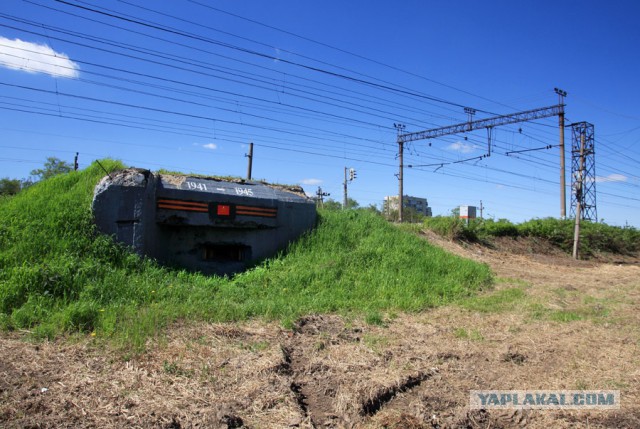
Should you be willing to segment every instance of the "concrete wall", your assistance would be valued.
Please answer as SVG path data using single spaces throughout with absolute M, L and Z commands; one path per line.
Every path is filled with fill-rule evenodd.
M 137 253 L 154 258 L 164 264 L 210 274 L 228 275 L 241 271 L 261 260 L 274 255 L 315 225 L 316 215 L 314 202 L 306 197 L 300 188 L 292 189 L 255 182 L 221 180 L 186 176 L 154 175 L 147 170 L 127 169 L 104 178 L 97 186 L 94 195 L 93 210 L 96 223 L 100 231 L 133 248 Z

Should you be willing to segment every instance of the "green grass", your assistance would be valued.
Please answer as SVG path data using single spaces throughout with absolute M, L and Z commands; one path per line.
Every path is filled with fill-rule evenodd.
M 383 317 L 380 313 L 376 311 L 373 311 L 368 313 L 365 317 L 365 321 L 367 324 L 380 326 L 384 326 L 385 322 Z
M 611 321 L 611 306 L 605 306 L 607 300 L 586 299 L 581 302 L 565 304 L 566 308 L 552 308 L 547 300 L 541 301 L 526 294 L 525 290 L 521 288 L 508 288 L 471 296 L 460 300 L 457 304 L 461 307 L 474 312 L 485 313 L 519 312 L 526 315 L 533 320 L 541 320 L 559 322 L 570 322 L 584 320 L 590 320 L 596 323 Z
M 492 277 L 488 267 L 449 254 L 411 233 L 400 230 L 367 210 L 320 211 L 318 228 L 290 246 L 287 252 L 265 261 L 257 267 L 231 278 L 208 276 L 161 267 L 151 260 L 141 258 L 94 230 L 90 207 L 94 186 L 105 173 L 95 163 L 87 169 L 55 177 L 37 184 L 15 196 L 0 200 L 0 329 L 28 329 L 38 337 L 53 338 L 66 333 L 83 333 L 111 339 L 131 348 L 142 349 L 148 339 L 161 333 L 165 327 L 176 320 L 235 321 L 257 318 L 280 321 L 285 327 L 304 314 L 335 312 L 360 315 L 373 324 L 381 323 L 382 315 L 399 311 L 418 311 L 466 297 L 491 283 Z M 109 172 L 123 167 L 119 162 L 105 160 L 101 162 Z
M 547 320 L 557 322 L 570 322 L 584 320 L 590 320 L 595 323 L 601 323 L 610 320 L 610 309 L 599 306 L 573 306 L 570 308 L 560 309 L 550 308 L 540 303 L 534 303 L 529 306 L 529 311 L 530 317 L 534 320 Z
M 298 186 L 298 185 L 269 182 L 264 179 L 254 179 L 249 180 L 244 177 L 236 176 L 205 175 L 196 173 L 187 173 L 169 170 L 167 169 L 161 169 L 156 172 L 162 175 L 167 175 L 186 176 L 196 178 L 207 179 L 211 179 L 223 181 L 240 182 L 250 181 L 253 182 L 257 182 L 269 185 L 282 187 L 289 188 L 294 188 Z
M 469 310 L 485 313 L 503 312 L 513 310 L 521 306 L 527 297 L 523 289 L 519 288 L 510 288 L 491 292 L 491 293 L 465 298 L 459 302 L 460 306 Z
M 457 328 L 454 332 L 454 336 L 459 339 L 463 339 L 475 341 L 483 341 L 484 337 L 479 330 L 475 329 Z
M 386 349 L 387 349 L 390 343 L 390 339 L 386 336 L 366 333 L 363 337 L 362 341 L 369 349 L 376 353 L 380 354 Z
M 493 313 L 516 312 L 528 315 L 531 320 L 538 320 L 558 322 L 571 322 L 583 320 L 590 320 L 597 324 L 611 321 L 612 308 L 621 302 L 618 298 L 597 298 L 560 288 L 552 289 L 553 293 L 560 301 L 552 297 L 545 299 L 536 298 L 526 294 L 526 288 L 530 287 L 526 283 L 515 287 L 488 291 L 480 294 L 475 294 L 457 301 L 457 305 L 470 311 L 482 313 Z M 504 282 L 510 284 L 519 284 L 512 279 L 499 279 L 495 282 Z
M 492 237 L 525 237 L 542 238 L 568 252 L 572 252 L 574 235 L 574 221 L 569 219 L 563 220 L 552 218 L 534 219 L 518 224 L 514 224 L 505 219 L 474 219 L 467 224 L 464 220 L 449 216 L 440 216 L 425 219 L 424 226 L 444 237 L 451 239 L 471 241 L 480 241 Z M 640 251 L 640 231 L 632 227 L 616 227 L 601 223 L 582 221 L 581 226 L 581 254 L 590 255 L 602 251 L 621 254 L 632 254 Z

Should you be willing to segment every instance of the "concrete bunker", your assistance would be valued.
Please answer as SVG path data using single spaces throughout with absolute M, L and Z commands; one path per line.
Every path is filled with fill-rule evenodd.
M 177 175 L 154 174 L 148 170 L 131 168 L 113 173 L 103 178 L 95 188 L 92 208 L 96 224 L 100 231 L 133 248 L 136 253 L 156 259 L 161 263 L 207 274 L 227 275 L 239 272 L 286 248 L 289 243 L 316 225 L 315 203 L 305 195 L 302 188 L 273 185 L 260 182 Z

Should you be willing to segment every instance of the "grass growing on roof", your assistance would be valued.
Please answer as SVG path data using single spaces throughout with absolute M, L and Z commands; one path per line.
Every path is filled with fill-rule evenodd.
M 235 321 L 258 317 L 288 323 L 305 314 L 325 312 L 354 313 L 364 315 L 390 311 L 417 311 L 467 296 L 491 282 L 489 267 L 447 253 L 410 233 L 400 230 L 369 211 L 320 211 L 318 228 L 291 245 L 288 251 L 232 278 L 218 277 L 165 268 L 148 259 L 143 259 L 94 230 L 90 207 L 94 186 L 105 173 L 95 162 L 88 169 L 55 177 L 39 183 L 13 197 L 0 200 L 0 326 L 6 329 L 29 329 L 38 336 L 52 338 L 64 333 L 81 332 L 117 340 L 142 348 L 148 338 L 157 334 L 168 324 L 178 319 L 217 321 Z M 107 160 L 101 162 L 109 172 L 123 167 L 119 162 Z

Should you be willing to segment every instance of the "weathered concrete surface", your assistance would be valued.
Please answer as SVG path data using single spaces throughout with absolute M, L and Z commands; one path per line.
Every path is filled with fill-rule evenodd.
M 232 274 L 243 270 L 261 260 L 277 253 L 306 231 L 314 227 L 316 219 L 315 205 L 300 188 L 290 188 L 246 181 L 229 181 L 210 178 L 170 175 L 155 175 L 145 169 L 127 169 L 107 176 L 97 185 L 94 193 L 93 210 L 96 223 L 100 231 L 113 236 L 119 241 L 132 247 L 137 253 L 154 258 L 162 263 L 210 274 Z

